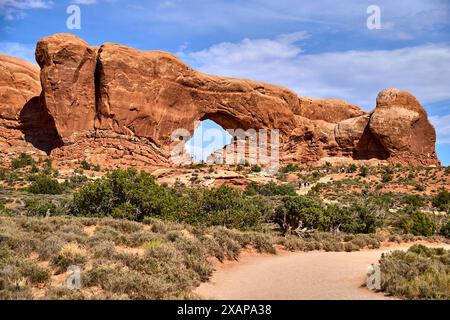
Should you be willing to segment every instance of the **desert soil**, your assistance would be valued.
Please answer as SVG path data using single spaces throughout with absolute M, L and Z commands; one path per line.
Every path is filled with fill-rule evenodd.
M 239 262 L 227 263 L 218 266 L 211 280 L 197 288 L 196 293 L 205 299 L 227 299 L 241 300 L 252 299 L 267 300 L 271 299 L 304 300 L 318 299 L 323 300 L 333 299 L 340 300 L 367 300 L 390 299 L 394 298 L 370 290 L 365 287 L 366 277 L 369 266 L 377 263 L 382 253 L 398 249 L 407 250 L 412 244 L 386 246 L 375 250 L 366 250 L 355 252 L 309 252 L 283 253 L 276 255 L 251 255 L 243 256 Z M 425 244 L 430 247 L 443 247 L 450 250 L 450 245 Z

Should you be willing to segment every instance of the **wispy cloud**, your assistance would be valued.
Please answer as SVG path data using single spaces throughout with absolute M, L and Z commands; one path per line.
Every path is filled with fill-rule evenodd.
M 36 63 L 35 58 L 35 46 L 33 45 L 28 45 L 16 42 L 0 42 L 0 53 L 1 53 L 23 59 L 33 63 Z
M 53 1 L 41 0 L 0 0 L 0 15 L 3 19 L 8 20 L 14 20 L 22 18 L 26 15 L 24 11 L 31 9 L 50 9 L 53 5 Z
M 95 4 L 98 2 L 95 0 L 73 0 L 72 3 L 76 4 L 80 4 L 87 5 Z
M 218 44 L 204 50 L 192 52 L 180 52 L 179 55 L 189 64 L 203 72 L 227 76 L 249 78 L 262 81 L 270 82 L 289 87 L 301 95 L 316 97 L 336 97 L 344 99 L 369 109 L 374 105 L 377 93 L 385 87 L 395 87 L 412 92 L 423 104 L 450 99 L 450 46 L 437 44 L 418 46 L 392 50 L 381 50 L 371 51 L 359 50 L 313 54 L 306 54 L 299 44 L 306 37 L 306 33 L 296 33 L 292 35 L 284 35 L 271 39 L 247 39 L 234 43 L 227 42 Z
M 367 30 L 366 23 L 368 6 L 374 4 L 373 0 L 346 0 L 346 2 L 330 0 L 301 1 L 295 0 L 253 0 L 241 1 L 219 0 L 211 1 L 199 0 L 154 1 L 145 3 L 146 9 L 137 13 L 149 23 L 163 24 L 169 27 L 173 26 L 177 31 L 181 28 L 192 33 L 205 33 L 209 31 L 223 31 L 236 34 L 244 30 L 249 34 L 258 34 L 278 30 L 280 25 L 288 24 L 296 26 L 314 33 L 351 33 L 355 36 L 360 35 L 372 39 L 414 41 L 419 37 L 428 37 L 432 34 L 445 35 L 445 28 L 450 27 L 450 5 L 448 0 L 431 0 L 427 1 L 419 0 L 377 0 L 375 4 L 379 6 L 381 11 L 382 30 L 374 31 Z M 269 26 L 269 30 L 264 29 Z
M 440 144 L 450 144 L 450 113 L 449 115 L 439 116 L 434 116 L 430 117 L 431 122 L 432 122 L 436 129 L 437 133 L 437 143 Z

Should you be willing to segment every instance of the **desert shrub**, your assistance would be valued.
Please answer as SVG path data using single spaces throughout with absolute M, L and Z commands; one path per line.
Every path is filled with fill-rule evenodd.
M 214 229 L 213 236 L 214 240 L 222 250 L 224 256 L 230 259 L 236 259 L 239 257 L 241 246 L 237 240 L 231 236 L 227 229 L 222 228 Z
M 87 259 L 87 252 L 85 249 L 74 243 L 68 243 L 63 245 L 59 253 L 53 256 L 51 261 L 52 265 L 56 266 L 59 272 L 65 272 L 69 266 L 73 265 L 82 266 L 86 263 Z
M 268 182 L 270 183 L 264 184 L 259 184 L 255 182 L 251 182 L 247 187 L 245 191 L 245 195 L 254 195 L 259 194 L 265 196 L 269 196 L 288 195 L 295 196 L 296 194 L 295 186 L 291 184 L 277 184 L 272 181 Z
M 128 202 L 124 202 L 116 207 L 112 210 L 111 215 L 114 218 L 121 219 L 138 220 L 139 218 L 139 212 L 137 208 L 130 203 Z
M 143 172 L 139 173 L 134 170 L 116 170 L 110 173 L 106 177 L 84 185 L 74 196 L 72 213 L 78 215 L 109 216 L 139 221 L 149 217 L 156 217 L 178 222 L 185 222 L 200 225 L 220 225 L 232 228 L 246 229 L 258 227 L 262 219 L 262 208 L 257 201 L 244 196 L 242 192 L 225 186 L 215 189 L 174 189 L 156 184 L 153 176 Z
M 390 172 L 386 171 L 384 172 L 383 172 L 381 176 L 381 180 L 383 183 L 387 183 L 392 181 L 393 180 L 393 176 Z
M 39 168 L 37 167 L 35 163 L 32 163 L 30 170 L 30 173 L 34 174 L 39 172 Z
M 359 175 L 362 177 L 367 177 L 369 173 L 369 168 L 366 166 L 361 166 L 359 170 Z
M 7 208 L 4 203 L 0 201 L 0 216 L 12 216 L 14 213 L 11 209 Z
M 300 251 L 304 250 L 304 245 L 305 247 L 304 241 L 302 238 L 291 236 L 287 236 L 285 237 L 279 238 L 276 243 L 283 246 L 287 249 L 285 250 L 294 251 Z
M 328 219 L 325 215 L 323 205 L 317 200 L 304 196 L 287 196 L 282 199 L 282 203 L 276 208 L 274 220 L 282 228 L 285 233 L 289 233 L 293 229 L 301 228 L 314 229 L 323 229 L 328 223 Z
M 140 221 L 145 216 L 160 216 L 176 210 L 177 201 L 177 197 L 169 188 L 155 184 L 154 177 L 144 172 L 139 173 L 135 170 L 129 169 L 127 170 L 116 170 L 108 174 L 107 177 L 85 184 L 74 196 L 73 207 L 73 213 L 77 215 L 86 215 L 101 216 L 115 214 L 120 216 L 120 212 L 116 208 L 122 206 L 121 209 L 126 209 L 126 214 L 131 214 L 133 208 L 137 215 L 132 214 L 133 218 Z
M 31 216 L 44 216 L 55 215 L 57 212 L 57 207 L 51 200 L 47 200 L 43 199 L 44 200 L 36 199 L 30 199 L 25 201 L 25 207 L 28 215 Z
M 355 164 L 351 164 L 347 167 L 346 172 L 349 173 L 355 173 L 357 170 L 358 169 L 356 165 Z
M 404 203 L 412 207 L 417 208 L 424 206 L 424 200 L 422 196 L 418 195 L 405 195 L 402 200 Z
M 91 169 L 91 165 L 85 160 L 84 159 L 81 163 L 80 168 L 81 166 L 81 169 L 85 170 L 89 170 Z
M 439 248 L 430 248 L 420 245 L 414 245 L 407 251 L 396 251 L 383 255 L 380 260 L 381 280 L 381 288 L 384 292 L 409 299 L 450 299 L 450 286 L 448 285 L 450 280 L 450 251 Z
M 79 187 L 85 184 L 88 180 L 88 179 L 85 175 L 79 174 L 75 174 L 71 176 L 70 176 L 68 180 L 66 180 L 65 184 L 67 187 L 72 189 L 75 188 Z
M 340 252 L 345 250 L 344 245 L 340 242 L 335 241 L 331 240 L 332 241 L 327 241 L 323 242 L 323 250 L 327 251 L 328 252 Z
M 416 236 L 432 236 L 435 232 L 436 226 L 432 219 L 426 214 L 420 211 L 415 210 L 408 215 L 410 216 L 402 217 L 401 220 L 401 227 L 405 233 L 410 233 Z
M 432 202 L 433 206 L 438 209 L 442 211 L 446 211 L 450 210 L 450 192 L 446 190 L 444 190 L 440 192 L 434 197 L 433 196 Z
M 447 238 L 450 238 L 450 221 L 449 221 L 441 227 L 440 231 L 440 235 L 441 235 Z
M 354 203 L 349 206 L 329 205 L 326 210 L 326 214 L 328 218 L 328 223 L 323 231 L 332 231 L 334 232 L 341 231 L 354 234 L 359 233 L 374 233 L 378 223 L 376 216 L 370 212 L 370 211 L 365 205 Z
M 281 172 L 284 173 L 286 173 L 295 172 L 299 170 L 298 165 L 294 164 L 289 164 L 281 168 Z
M 414 185 L 414 189 L 415 191 L 419 191 L 421 192 L 426 190 L 426 186 L 422 184 L 418 184 L 418 183 Z
M 21 153 L 19 157 L 11 161 L 11 168 L 15 170 L 18 169 L 26 167 L 31 165 L 34 164 L 34 161 L 30 155 L 23 153 Z
M 262 170 L 261 166 L 257 165 L 253 165 L 251 168 L 251 171 L 257 173 L 262 171 Z
M 0 300 L 14 300 L 31 299 L 32 297 L 31 285 L 42 285 L 48 282 L 50 278 L 50 272 L 45 268 L 39 266 L 35 263 L 29 260 L 14 255 L 12 250 L 11 251 L 3 247 L 0 250 Z
M 188 213 L 178 216 L 175 220 L 196 224 L 200 224 L 210 226 L 216 225 L 239 229 L 249 229 L 259 227 L 262 219 L 262 215 L 261 208 L 250 198 L 244 196 L 242 192 L 226 186 L 222 186 L 211 190 L 206 189 L 198 191 L 190 191 L 190 197 L 184 200 L 183 207 L 190 207 L 184 212 Z
M 379 218 L 375 214 L 370 206 L 364 203 L 355 202 L 347 206 L 335 205 L 332 204 L 325 207 L 321 202 L 312 198 L 303 196 L 296 196 L 294 197 L 284 197 L 281 204 L 276 208 L 274 221 L 282 228 L 284 232 L 288 232 L 293 229 L 302 228 L 336 232 L 342 231 L 350 233 L 374 233 L 380 224 Z
M 354 243 L 352 242 L 348 242 L 344 244 L 344 251 L 348 252 L 359 251 L 360 247 Z
M 326 188 L 327 185 L 324 183 L 319 182 L 317 183 L 312 187 L 311 186 L 311 191 L 314 193 L 319 193 L 322 189 Z
M 28 191 L 34 194 L 50 194 L 54 195 L 56 194 L 60 194 L 64 191 L 62 186 L 57 180 L 53 179 L 49 176 L 44 174 L 41 174 L 36 176 L 34 180 L 28 189 Z

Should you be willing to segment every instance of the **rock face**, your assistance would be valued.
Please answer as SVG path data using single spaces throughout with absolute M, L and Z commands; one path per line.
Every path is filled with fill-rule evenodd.
M 43 91 L 42 100 L 49 114 L 53 117 L 58 134 L 64 143 L 72 143 L 76 137 L 94 129 L 95 107 L 95 88 L 94 77 L 96 65 L 96 49 L 88 46 L 86 42 L 72 35 L 64 34 L 58 34 L 43 39 L 38 42 L 36 49 L 36 59 L 41 69 L 40 75 Z
M 18 59 L 0 54 L 0 155 L 5 155 L 10 154 L 15 155 L 22 152 L 43 153 L 37 148 L 32 147 L 36 145 L 45 149 L 42 145 L 51 127 L 46 121 L 48 118 L 42 110 L 39 97 L 41 90 L 41 85 L 39 79 L 39 70 L 38 66 Z
M 409 93 L 395 89 L 388 89 L 381 91 L 377 98 L 377 106 L 371 117 L 369 127 L 374 136 L 386 150 L 389 154 L 391 159 L 399 162 L 403 162 L 407 163 L 417 161 L 424 161 L 425 164 L 428 159 L 432 159 L 436 158 L 435 147 L 436 137 L 435 130 L 428 120 L 427 113 L 414 96 Z
M 260 130 L 267 129 L 270 134 L 279 130 L 279 153 L 281 162 L 313 163 L 325 158 L 338 157 L 360 160 L 377 159 L 395 163 L 432 165 L 439 164 L 434 150 L 435 134 L 424 110 L 411 94 L 392 89 L 382 91 L 377 100 L 377 106 L 372 113 L 367 113 L 356 106 L 338 99 L 314 99 L 298 96 L 286 88 L 250 80 L 227 78 L 203 74 L 190 68 L 173 55 L 159 51 L 140 51 L 108 42 L 100 47 L 92 47 L 82 40 L 72 35 L 59 34 L 39 40 L 36 51 L 36 58 L 41 68 L 40 75 L 43 90 L 40 98 L 35 97 L 31 103 L 34 107 L 24 107 L 40 90 L 37 85 L 35 68 L 30 74 L 29 84 L 20 86 L 18 80 L 2 75 L 2 89 L 10 93 L 0 112 L 2 119 L 14 118 L 23 135 L 28 129 L 29 141 L 58 160 L 65 162 L 86 160 L 105 166 L 123 166 L 174 165 L 170 160 L 175 150 L 183 150 L 184 144 L 193 133 L 198 121 L 211 119 L 226 129 Z M 17 117 L 24 109 L 29 109 L 22 121 Z M 248 141 L 249 137 L 235 135 L 239 141 Z M 244 155 L 259 158 L 247 150 Z M 179 158 L 186 160 L 186 155 L 180 151 Z M 39 125 L 44 137 L 35 131 Z M 30 90 L 28 86 L 34 86 L 30 94 L 24 95 Z M 1 130 L 11 130 L 2 124 Z M 8 65 L 10 74 L 13 67 Z M 267 142 L 272 147 L 274 142 Z

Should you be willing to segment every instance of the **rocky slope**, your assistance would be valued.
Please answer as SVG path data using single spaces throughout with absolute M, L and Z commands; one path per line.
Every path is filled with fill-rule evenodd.
M 104 166 L 165 166 L 174 165 L 169 159 L 176 148 L 183 150 L 183 144 L 194 131 L 196 121 L 211 119 L 227 129 L 278 129 L 280 133 L 280 158 L 282 162 L 313 163 L 325 158 L 343 158 L 351 160 L 381 160 L 389 162 L 416 165 L 438 165 L 435 149 L 435 132 L 419 102 L 409 93 L 393 89 L 382 90 L 377 99 L 377 105 L 373 112 L 367 113 L 356 106 L 338 99 L 314 99 L 298 96 L 286 88 L 249 80 L 218 77 L 197 72 L 172 55 L 161 51 L 141 51 L 110 43 L 95 48 L 73 35 L 57 34 L 40 40 L 36 49 L 36 58 L 40 67 L 40 87 L 37 67 L 10 57 L 0 56 L 0 139 L 1 153 L 13 153 L 28 149 L 37 152 L 45 152 L 61 162 L 69 163 L 84 160 Z

